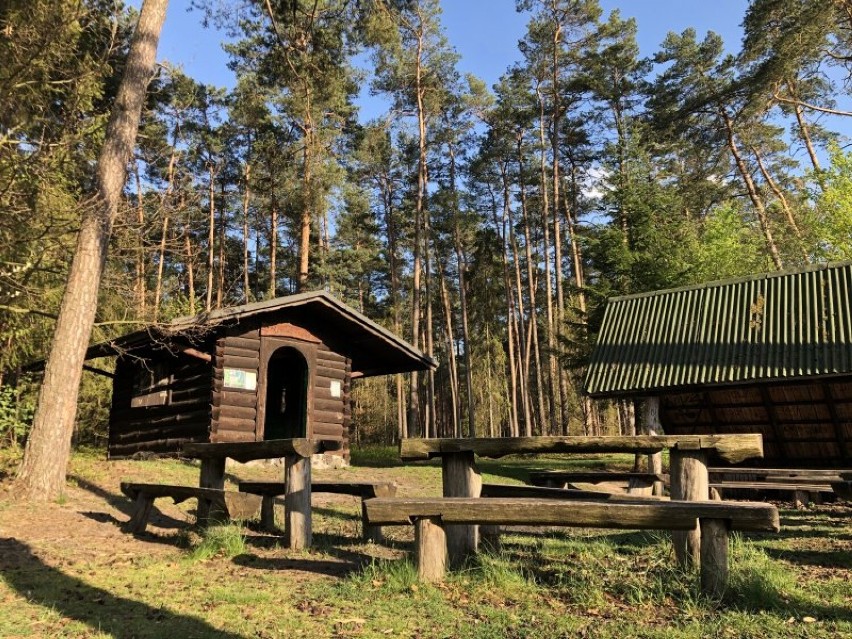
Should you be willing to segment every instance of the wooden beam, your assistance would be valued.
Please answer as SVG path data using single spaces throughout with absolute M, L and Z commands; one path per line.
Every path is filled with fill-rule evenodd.
M 515 454 L 602 453 L 636 453 L 649 454 L 667 449 L 704 450 L 715 453 L 718 457 L 730 463 L 738 463 L 748 459 L 763 456 L 762 436 L 758 434 L 728 434 L 724 435 L 701 435 L 611 436 L 586 437 L 582 436 L 495 438 L 455 438 L 405 439 L 400 442 L 400 456 L 403 461 L 417 461 L 447 454 L 470 452 L 483 457 L 497 458 Z
M 335 442 L 298 438 L 293 439 L 240 442 L 200 443 L 186 443 L 182 448 L 182 454 L 190 458 L 207 459 L 223 459 L 227 457 L 243 462 L 259 459 L 272 459 L 295 455 L 306 457 L 326 451 L 339 450 L 340 442 Z
M 208 363 L 212 362 L 212 356 L 208 354 L 191 347 L 188 347 L 181 350 L 181 353 L 204 361 Z
M 82 368 L 86 371 L 113 379 L 115 378 L 115 374 L 111 372 L 95 367 L 90 365 L 84 364 Z

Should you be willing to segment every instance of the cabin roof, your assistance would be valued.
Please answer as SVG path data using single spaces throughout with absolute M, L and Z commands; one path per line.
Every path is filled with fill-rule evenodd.
M 583 388 L 592 397 L 653 394 L 666 390 L 731 386 L 761 382 L 804 380 L 852 373 L 852 262 L 836 263 L 609 299 L 598 340 L 593 352 Z
M 314 291 L 276 298 L 239 306 L 222 308 L 192 316 L 178 318 L 166 324 L 153 325 L 113 340 L 90 346 L 85 359 L 111 356 L 180 338 L 205 335 L 222 327 L 232 326 L 250 318 L 258 318 L 263 322 L 263 316 L 269 316 L 270 321 L 287 321 L 320 334 L 329 347 L 351 358 L 353 372 L 365 376 L 388 374 L 435 368 L 438 363 L 417 348 L 324 291 Z

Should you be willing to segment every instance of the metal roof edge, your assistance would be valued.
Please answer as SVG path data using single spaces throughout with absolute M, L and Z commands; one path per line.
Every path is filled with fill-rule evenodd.
M 803 267 L 750 275 L 699 283 L 666 289 L 609 297 L 607 303 L 643 298 L 648 298 L 693 290 L 707 289 L 733 285 L 753 281 L 770 279 L 811 272 L 852 266 L 852 261 L 837 261 L 818 264 L 813 264 Z

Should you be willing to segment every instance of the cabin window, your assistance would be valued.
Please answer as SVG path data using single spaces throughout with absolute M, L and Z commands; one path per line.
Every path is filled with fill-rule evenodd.
M 133 394 L 131 401 L 131 408 L 139 407 L 160 406 L 168 404 L 170 395 L 169 386 L 171 380 L 169 367 L 166 362 L 147 363 L 141 363 L 136 367 L 134 375 Z

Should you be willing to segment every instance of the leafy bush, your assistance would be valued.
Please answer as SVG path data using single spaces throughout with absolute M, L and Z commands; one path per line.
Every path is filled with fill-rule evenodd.
M 24 399 L 20 390 L 6 385 L 0 387 L 0 446 L 16 446 L 24 440 L 32 422 L 34 411 L 34 405 L 29 399 Z

